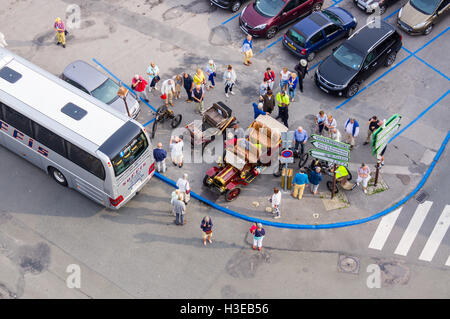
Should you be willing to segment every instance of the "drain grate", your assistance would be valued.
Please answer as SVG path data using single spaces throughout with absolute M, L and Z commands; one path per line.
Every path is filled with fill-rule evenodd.
M 420 203 L 422 204 L 429 196 L 430 195 L 426 192 L 424 191 L 422 192 L 418 195 L 416 196 L 416 200 Z
M 340 272 L 347 273 L 357 274 L 359 273 L 360 265 L 360 261 L 359 257 L 342 255 L 339 255 L 338 264 L 338 269 Z

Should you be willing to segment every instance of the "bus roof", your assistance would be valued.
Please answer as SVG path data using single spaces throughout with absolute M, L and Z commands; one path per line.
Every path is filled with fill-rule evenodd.
M 9 52 L 8 50 L 0 48 L 0 70 L 6 66 L 21 75 L 20 79 L 12 83 L 0 77 L 0 89 L 20 101 L 49 118 L 55 121 L 98 146 L 102 145 L 109 137 L 128 121 L 121 115 L 114 113 L 106 108 L 101 101 L 98 101 L 79 90 L 74 88 L 60 79 L 25 60 Z M 67 112 L 62 112 L 62 108 L 70 103 L 87 112 L 79 120 L 67 114 Z

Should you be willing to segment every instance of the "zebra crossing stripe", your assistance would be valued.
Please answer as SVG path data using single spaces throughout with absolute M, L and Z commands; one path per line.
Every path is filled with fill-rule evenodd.
M 382 218 L 372 239 L 369 245 L 369 248 L 374 249 L 381 250 L 383 247 L 391 231 L 394 226 L 397 219 L 403 207 L 398 208 L 398 209 Z
M 450 225 L 450 205 L 446 205 L 435 226 L 428 240 L 425 245 L 421 254 L 419 257 L 420 260 L 428 261 L 432 260 L 438 248 L 448 229 Z M 447 263 L 449 262 L 447 259 Z
M 398 255 L 406 256 L 420 229 L 432 205 L 432 202 L 427 201 L 418 206 L 405 231 L 394 253 Z
M 446 266 L 450 266 L 450 254 L 445 264 Z

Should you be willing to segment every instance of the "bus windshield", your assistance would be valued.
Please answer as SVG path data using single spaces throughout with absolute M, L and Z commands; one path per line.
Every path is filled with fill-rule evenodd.
M 148 142 L 146 138 L 144 133 L 140 133 L 115 156 L 112 160 L 112 164 L 115 172 L 115 176 L 119 176 L 121 174 L 131 166 L 144 152 L 148 146 Z

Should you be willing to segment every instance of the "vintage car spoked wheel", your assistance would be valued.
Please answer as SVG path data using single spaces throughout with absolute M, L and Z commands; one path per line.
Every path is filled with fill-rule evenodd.
M 206 174 L 203 179 L 203 185 L 205 186 L 209 186 L 207 182 L 207 181 L 209 178 L 208 174 L 207 176 Z
M 226 201 L 230 202 L 231 201 L 235 200 L 239 195 L 241 191 L 242 190 L 238 187 L 236 187 L 232 189 L 226 191 L 225 196 Z
M 171 127 L 174 128 L 178 127 L 178 126 L 180 123 L 182 119 L 182 115 L 180 114 L 177 115 L 172 118 L 171 125 Z
M 326 184 L 329 191 L 332 192 L 332 190 L 333 182 L 331 181 L 327 181 L 327 183 Z M 338 184 L 337 182 L 336 184 L 334 193 L 337 194 L 339 192 L 337 184 L 338 186 Z

